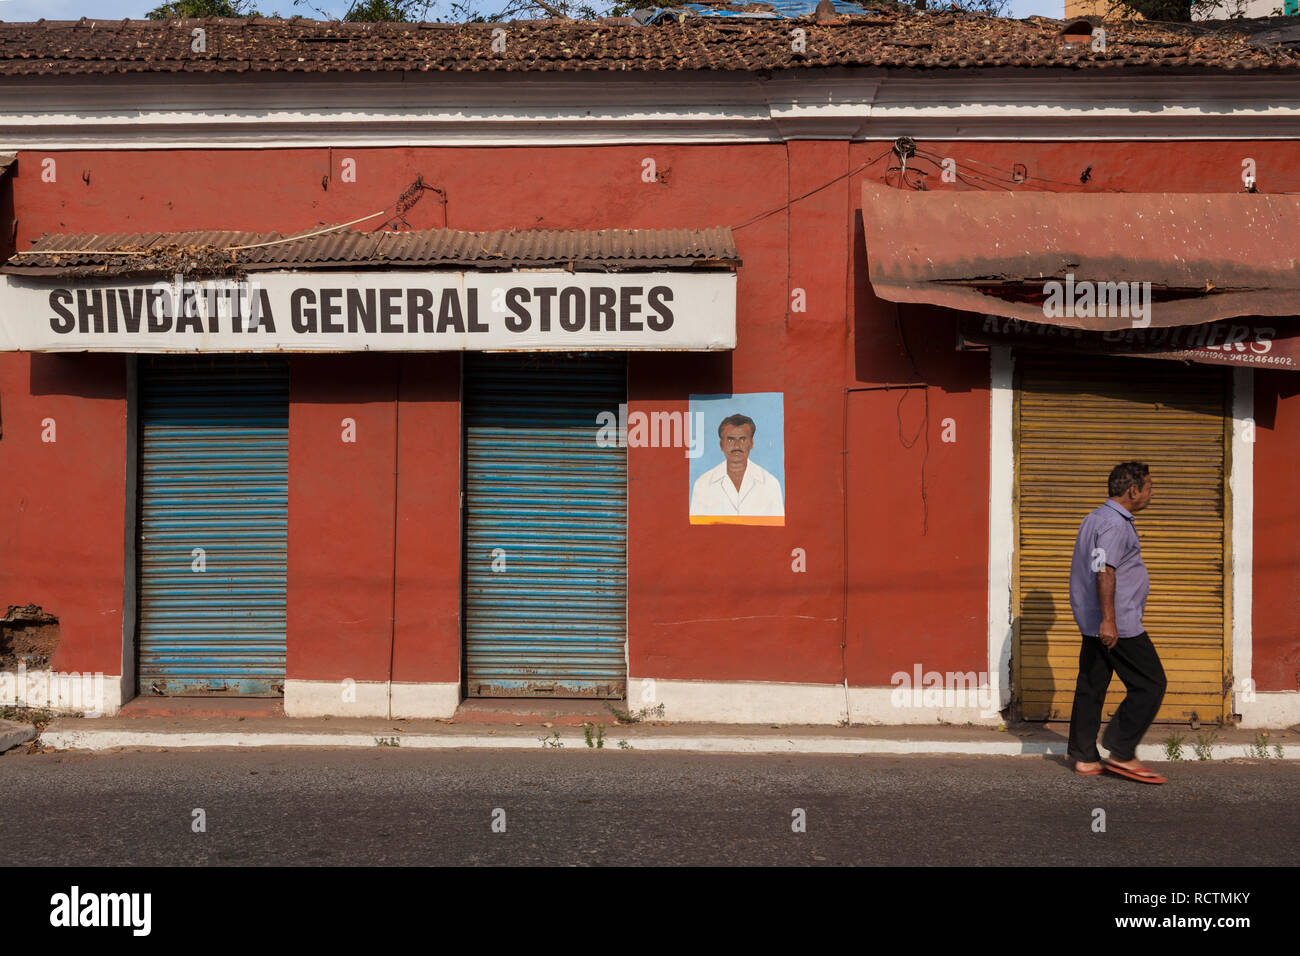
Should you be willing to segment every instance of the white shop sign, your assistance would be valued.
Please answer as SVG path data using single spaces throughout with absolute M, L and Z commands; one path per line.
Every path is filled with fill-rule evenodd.
M 730 272 L 574 273 L 559 270 L 506 273 L 392 272 L 272 272 L 251 274 L 240 280 L 63 280 L 0 275 L 0 351 L 193 352 L 272 352 L 563 350 L 716 350 L 736 347 L 736 275 Z

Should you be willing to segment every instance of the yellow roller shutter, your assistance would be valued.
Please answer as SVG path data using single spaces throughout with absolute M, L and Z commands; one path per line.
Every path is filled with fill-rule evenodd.
M 1081 642 L 1069 605 L 1069 570 L 1076 534 L 1082 518 L 1105 500 L 1107 475 L 1116 463 L 1134 458 L 1150 464 L 1154 485 L 1152 504 L 1135 518 L 1152 585 L 1143 621 L 1162 659 L 1169 683 L 1158 722 L 1217 721 L 1227 714 L 1228 622 L 1226 476 L 1228 469 L 1228 376 L 1216 367 L 1124 358 L 1019 353 L 1015 410 L 1017 542 L 1012 605 L 1016 630 L 1013 666 L 1021 716 L 1027 719 L 1069 719 Z M 1109 717 L 1124 697 L 1123 684 L 1113 679 L 1103 715 Z

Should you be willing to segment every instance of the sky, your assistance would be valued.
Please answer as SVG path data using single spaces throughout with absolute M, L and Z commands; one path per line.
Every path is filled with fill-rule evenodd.
M 158 5 L 163 0 L 0 0 L 0 21 L 32 21 L 44 18 L 50 20 L 76 20 L 81 18 L 117 20 L 124 18 L 142 19 L 145 13 Z M 1064 17 L 1064 0 L 1012 0 L 1009 16 L 1017 18 L 1038 15 L 1060 18 Z M 313 10 L 301 3 L 294 7 L 294 0 L 259 0 L 257 6 L 267 12 L 277 12 L 284 16 L 298 14 L 313 18 L 317 17 Z M 311 0 L 313 6 L 337 15 L 348 7 L 347 0 Z M 489 0 L 483 6 L 485 10 L 493 8 Z M 652 0 L 646 0 L 646 6 L 654 5 Z M 433 15 L 439 15 L 437 6 Z M 438 4 L 444 10 L 446 4 Z

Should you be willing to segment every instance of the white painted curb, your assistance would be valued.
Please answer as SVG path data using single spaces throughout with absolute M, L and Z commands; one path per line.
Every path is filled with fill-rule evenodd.
M 110 730 L 47 731 L 41 738 L 41 744 L 58 749 L 105 750 L 119 748 L 320 748 L 373 748 L 394 740 L 400 749 L 561 749 L 542 742 L 555 739 L 527 735 L 401 735 L 378 736 L 353 733 L 228 733 L 208 732 L 180 733 Z M 748 754 L 910 754 L 1024 756 L 1066 755 L 1066 742 L 1044 743 L 1014 740 L 970 742 L 953 742 L 926 740 L 852 739 L 829 737 L 716 736 L 698 737 L 672 736 L 628 738 L 632 751 L 682 751 Z M 1214 745 L 1213 760 L 1249 757 L 1246 745 Z M 1163 746 L 1142 745 L 1136 756 L 1147 762 L 1167 761 Z M 558 741 L 567 750 L 587 750 L 584 735 L 561 735 Z M 620 751 L 617 736 L 607 734 L 603 751 Z M 1300 759 L 1300 746 L 1284 747 L 1282 759 Z

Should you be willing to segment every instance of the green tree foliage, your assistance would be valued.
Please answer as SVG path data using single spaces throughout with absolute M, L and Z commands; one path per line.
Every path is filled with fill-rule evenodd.
M 239 18 L 262 15 L 253 7 L 253 0 L 173 0 L 146 12 L 146 18 L 154 20 L 201 18 L 206 17 Z
M 350 22 L 419 22 L 428 19 L 428 14 L 434 3 L 429 0 L 355 0 L 343 15 L 342 20 Z

